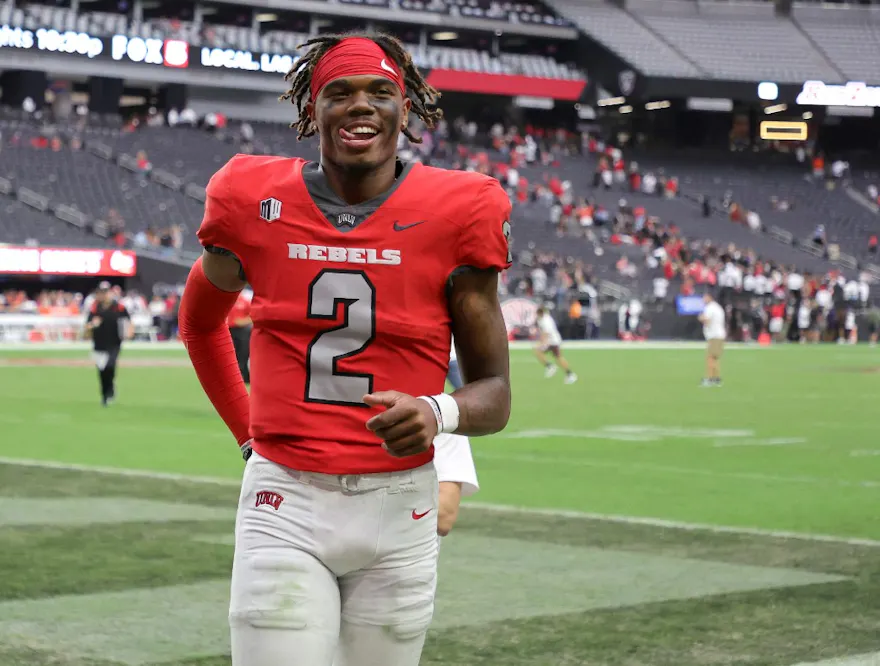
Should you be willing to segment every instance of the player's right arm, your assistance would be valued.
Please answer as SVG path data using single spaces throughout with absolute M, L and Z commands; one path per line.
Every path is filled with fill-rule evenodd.
M 245 457 L 249 457 L 249 396 L 237 364 L 232 338 L 225 321 L 246 282 L 240 258 L 244 246 L 234 226 L 237 208 L 231 173 L 235 162 L 234 158 L 213 177 L 208 185 L 204 219 L 199 230 L 199 238 L 206 249 L 190 271 L 180 306 L 179 317 L 180 337 L 186 347 L 203 389 L 239 444 Z

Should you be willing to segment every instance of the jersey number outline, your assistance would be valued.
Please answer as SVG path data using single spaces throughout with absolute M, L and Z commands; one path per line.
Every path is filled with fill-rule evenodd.
M 368 373 L 347 373 L 338 370 L 338 362 L 362 353 L 375 339 L 376 321 L 376 289 L 365 273 L 357 270 L 323 269 L 309 285 L 307 318 L 321 320 L 336 320 L 339 304 L 343 307 L 342 322 L 337 326 L 319 332 L 309 344 L 306 359 L 305 401 L 324 404 L 367 407 L 362 396 L 372 393 L 374 376 Z

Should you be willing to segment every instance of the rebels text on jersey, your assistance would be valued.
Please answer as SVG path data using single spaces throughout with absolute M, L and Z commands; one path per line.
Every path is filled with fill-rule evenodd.
M 362 402 L 364 394 L 393 389 L 415 396 L 442 392 L 449 361 L 451 327 L 446 288 L 452 272 L 462 266 L 501 271 L 510 265 L 508 244 L 510 200 L 496 180 L 476 174 L 408 164 L 390 190 L 375 200 L 349 207 L 331 192 L 314 164 L 300 159 L 238 155 L 223 167 L 209 182 L 204 220 L 198 233 L 201 243 L 229 251 L 238 258 L 254 294 L 251 309 L 251 430 L 255 450 L 268 459 L 295 469 L 333 474 L 377 473 L 413 468 L 429 462 L 433 452 L 401 459 L 391 457 L 364 424 L 376 412 Z

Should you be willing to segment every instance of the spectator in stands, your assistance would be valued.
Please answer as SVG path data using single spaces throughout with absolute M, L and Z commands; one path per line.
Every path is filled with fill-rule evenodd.
M 871 234 L 868 241 L 868 252 L 873 255 L 876 255 L 878 250 L 878 238 L 877 234 Z
M 850 166 L 848 161 L 840 160 L 835 160 L 831 166 L 831 173 L 834 179 L 839 181 L 849 176 Z
M 136 155 L 136 163 L 137 167 L 141 174 L 149 174 L 152 170 L 152 165 L 147 156 L 146 152 L 143 150 L 139 150 Z
M 825 161 L 824 156 L 821 152 L 817 153 L 812 162 L 812 169 L 813 177 L 817 180 L 824 178 L 825 174 Z
M 170 331 L 165 319 L 166 309 L 166 302 L 160 295 L 156 294 L 151 300 L 148 307 L 156 337 L 161 340 L 167 340 L 170 336 Z
M 868 325 L 869 343 L 872 347 L 876 346 L 878 338 L 880 335 L 880 308 L 874 306 L 866 314 L 867 323 Z
M 813 233 L 812 240 L 813 244 L 820 247 L 825 247 L 827 240 L 826 233 L 824 224 L 818 224 Z
M 762 227 L 762 222 L 759 214 L 754 210 L 749 210 L 746 215 L 746 222 L 748 227 L 751 231 L 756 232 L 760 231 Z

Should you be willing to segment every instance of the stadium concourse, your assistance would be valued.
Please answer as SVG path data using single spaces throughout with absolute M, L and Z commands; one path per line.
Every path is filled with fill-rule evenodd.
M 820 339 L 839 339 L 845 318 L 865 314 L 871 302 L 870 282 L 879 275 L 867 262 L 877 256 L 872 214 L 838 190 L 851 186 L 843 175 L 803 165 L 794 154 L 778 154 L 771 145 L 760 155 L 735 152 L 668 155 L 625 151 L 591 134 L 528 126 L 506 128 L 499 123 L 479 129 L 461 116 L 430 131 L 422 127 L 423 145 L 400 145 L 403 158 L 488 173 L 503 181 L 514 202 L 513 229 L 514 268 L 503 277 L 504 293 L 551 301 L 562 326 L 575 337 L 595 337 L 604 328 L 604 335 L 645 337 L 651 317 L 628 311 L 673 304 L 676 297 L 722 287 L 742 298 L 726 301 L 733 339 L 755 340 L 768 328 L 772 309 L 796 291 L 810 312 L 810 328 L 826 332 Z M 152 177 L 159 171 L 199 189 L 237 151 L 308 156 L 315 146 L 298 144 L 287 128 L 255 122 L 227 126 L 224 119 L 177 119 L 173 127 L 159 114 L 131 118 L 122 128 L 89 124 L 84 116 L 77 124 L 51 123 L 8 109 L 2 124 L 4 140 L 1 177 L 79 215 L 76 225 L 25 209 L 38 224 L 22 225 L 19 201 L 6 200 L 8 214 L 0 217 L 4 240 L 8 243 L 98 245 L 159 252 L 161 256 L 188 258 L 199 247 L 194 234 L 203 206 L 186 187 L 181 192 Z M 787 332 L 803 303 L 790 301 L 783 315 Z M 681 334 L 660 328 L 660 337 Z M 828 213 L 844 209 L 851 217 Z

